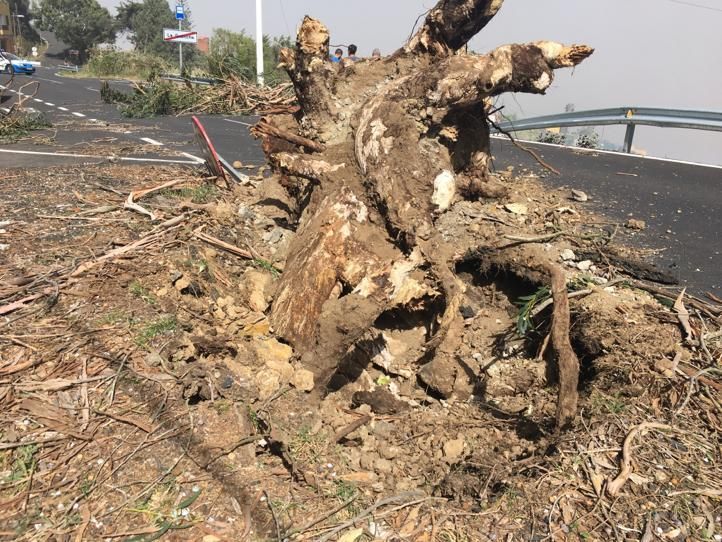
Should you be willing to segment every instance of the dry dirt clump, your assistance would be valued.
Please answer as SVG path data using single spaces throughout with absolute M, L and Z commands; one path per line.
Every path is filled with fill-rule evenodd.
M 721 536 L 722 440 L 720 306 L 686 296 L 673 308 L 677 292 L 631 278 L 604 262 L 588 265 L 578 254 L 622 254 L 611 246 L 624 240 L 613 225 L 602 228 L 562 191 L 548 191 L 524 171 L 499 176 L 509 194 L 501 200 L 456 203 L 438 222 L 439 231 L 457 241 L 456 272 L 466 287 L 458 310 L 463 322 L 454 364 L 417 366 L 426 314 L 403 310 L 385 315 L 349 354 L 325 391 L 290 346 L 276 336 L 268 317 L 297 227 L 295 206 L 277 177 L 258 178 L 229 190 L 187 168 L 105 166 L 6 172 L 14 180 L 0 189 L 0 535 L 7 540 L 419 540 L 428 542 L 507 540 L 716 540 Z M 548 289 L 523 264 L 541 253 L 556 260 L 565 271 L 569 291 L 572 344 L 581 362 L 579 416 L 565 433 L 555 431 L 557 366 L 548 346 L 551 309 Z M 502 262 L 480 252 L 474 240 L 493 235 L 513 245 Z M 157 219 L 123 207 L 131 190 L 137 204 Z M 355 315 L 338 315 L 339 328 Z

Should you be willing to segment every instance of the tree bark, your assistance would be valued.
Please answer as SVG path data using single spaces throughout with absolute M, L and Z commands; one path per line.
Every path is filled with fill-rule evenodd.
M 273 328 L 297 350 L 303 363 L 310 367 L 323 387 L 359 341 L 372 335 L 376 321 L 389 311 L 400 310 L 426 317 L 426 340 L 418 349 L 419 360 L 451 359 L 460 335 L 459 309 L 465 286 L 454 274 L 455 249 L 453 242 L 441 236 L 435 223 L 459 198 L 502 197 L 506 188 L 489 172 L 491 157 L 486 108 L 490 98 L 505 92 L 543 93 L 552 83 L 555 69 L 576 66 L 594 51 L 583 45 L 566 46 L 548 41 L 503 46 L 485 55 L 455 54 L 500 10 L 502 0 L 441 0 L 429 13 L 422 27 L 398 53 L 380 61 L 342 62 L 339 66 L 328 62 L 329 32 L 321 22 L 306 16 L 299 31 L 295 51 L 285 50 L 280 57 L 294 84 L 301 109 L 297 115 L 280 120 L 276 131 L 262 130 L 260 135 L 300 134 L 298 139 L 283 138 L 303 145 L 280 149 L 264 144 L 271 165 L 282 174 L 295 178 L 307 188 L 301 191 L 299 225 L 271 311 Z M 557 421 L 566 422 L 575 404 L 565 402 Z M 569 391 L 573 377 L 565 380 L 564 393 Z

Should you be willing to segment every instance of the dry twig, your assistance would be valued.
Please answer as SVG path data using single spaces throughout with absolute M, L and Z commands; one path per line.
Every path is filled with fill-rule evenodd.
M 645 431 L 650 430 L 669 431 L 673 429 L 670 425 L 651 422 L 647 422 L 638 425 L 629 432 L 623 443 L 622 456 L 623 454 L 621 469 L 617 477 L 609 481 L 606 489 L 609 497 L 615 497 L 627 481 L 632 473 L 632 444 L 637 435 Z

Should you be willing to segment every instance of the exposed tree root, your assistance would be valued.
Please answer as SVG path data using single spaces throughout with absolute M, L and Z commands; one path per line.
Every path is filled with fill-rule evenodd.
M 569 300 L 564 272 L 557 266 L 551 264 L 549 271 L 551 277 L 552 293 L 554 303 L 551 336 L 552 344 L 557 354 L 559 378 L 559 389 L 556 416 L 556 422 L 558 430 L 571 423 L 576 415 L 578 400 L 578 387 L 580 366 L 579 361 L 572 348 L 570 340 L 570 319 Z
M 299 225 L 270 314 L 275 331 L 295 348 L 303 364 L 314 371 L 318 385 L 323 389 L 359 343 L 378 337 L 377 322 L 392 311 L 423 316 L 424 339 L 413 352 L 412 363 L 453 367 L 464 325 L 460 312 L 465 286 L 452 270 L 458 257 L 453 239 L 445 238 L 437 229 L 437 221 L 460 199 L 503 198 L 508 188 L 492 174 L 486 100 L 505 92 L 543 93 L 552 83 L 555 69 L 576 66 L 594 51 L 587 46 L 546 42 L 506 45 L 484 55 L 456 54 L 499 11 L 503 0 L 441 0 L 429 13 L 422 27 L 401 50 L 383 61 L 342 62 L 339 66 L 328 62 L 329 31 L 321 22 L 306 16 L 298 33 L 296 51 L 285 50 L 280 57 L 292 80 L 301 110 L 294 116 L 276 116 L 273 125 L 264 120 L 253 132 L 262 137 L 272 167 L 305 187 L 296 191 Z M 522 264 L 541 282 L 551 275 L 555 302 L 552 341 L 559 358 L 560 386 L 557 422 L 559 428 L 573 420 L 576 411 L 579 364 L 569 341 L 570 316 L 564 273 L 559 269 L 537 260 Z M 506 250 L 497 239 L 480 238 L 479 245 Z M 317 153 L 312 157 L 298 153 L 295 145 Z M 437 386 L 448 391 L 448 381 Z

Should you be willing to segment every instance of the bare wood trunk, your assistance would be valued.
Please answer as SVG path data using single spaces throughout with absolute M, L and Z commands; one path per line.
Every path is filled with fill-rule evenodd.
M 260 130 L 263 137 L 279 136 L 302 147 L 265 145 L 272 167 L 304 186 L 303 212 L 270 315 L 276 332 L 290 342 L 323 386 L 359 341 L 372 335 L 375 323 L 386 312 L 401 308 L 428 314 L 425 343 L 418 345 L 418 359 L 451 361 L 461 332 L 459 309 L 465 286 L 454 274 L 455 246 L 436 229 L 436 222 L 459 198 L 502 197 L 506 188 L 490 173 L 490 144 L 486 112 L 487 100 L 504 92 L 543 93 L 552 83 L 555 69 L 577 65 L 593 52 L 590 47 L 544 42 L 503 46 L 485 55 L 455 54 L 499 11 L 503 0 L 441 0 L 428 14 L 423 25 L 406 46 L 387 59 L 335 65 L 328 62 L 329 32 L 321 22 L 306 16 L 299 31 L 295 51 L 284 50 L 282 60 L 294 84 L 301 109 L 272 130 Z M 576 409 L 574 363 L 566 363 L 557 422 L 566 424 Z M 560 351 L 560 364 L 571 359 L 561 337 L 568 329 L 568 303 L 566 326 L 563 314 L 555 318 L 555 345 Z M 553 274 L 555 297 L 565 307 L 558 276 Z

